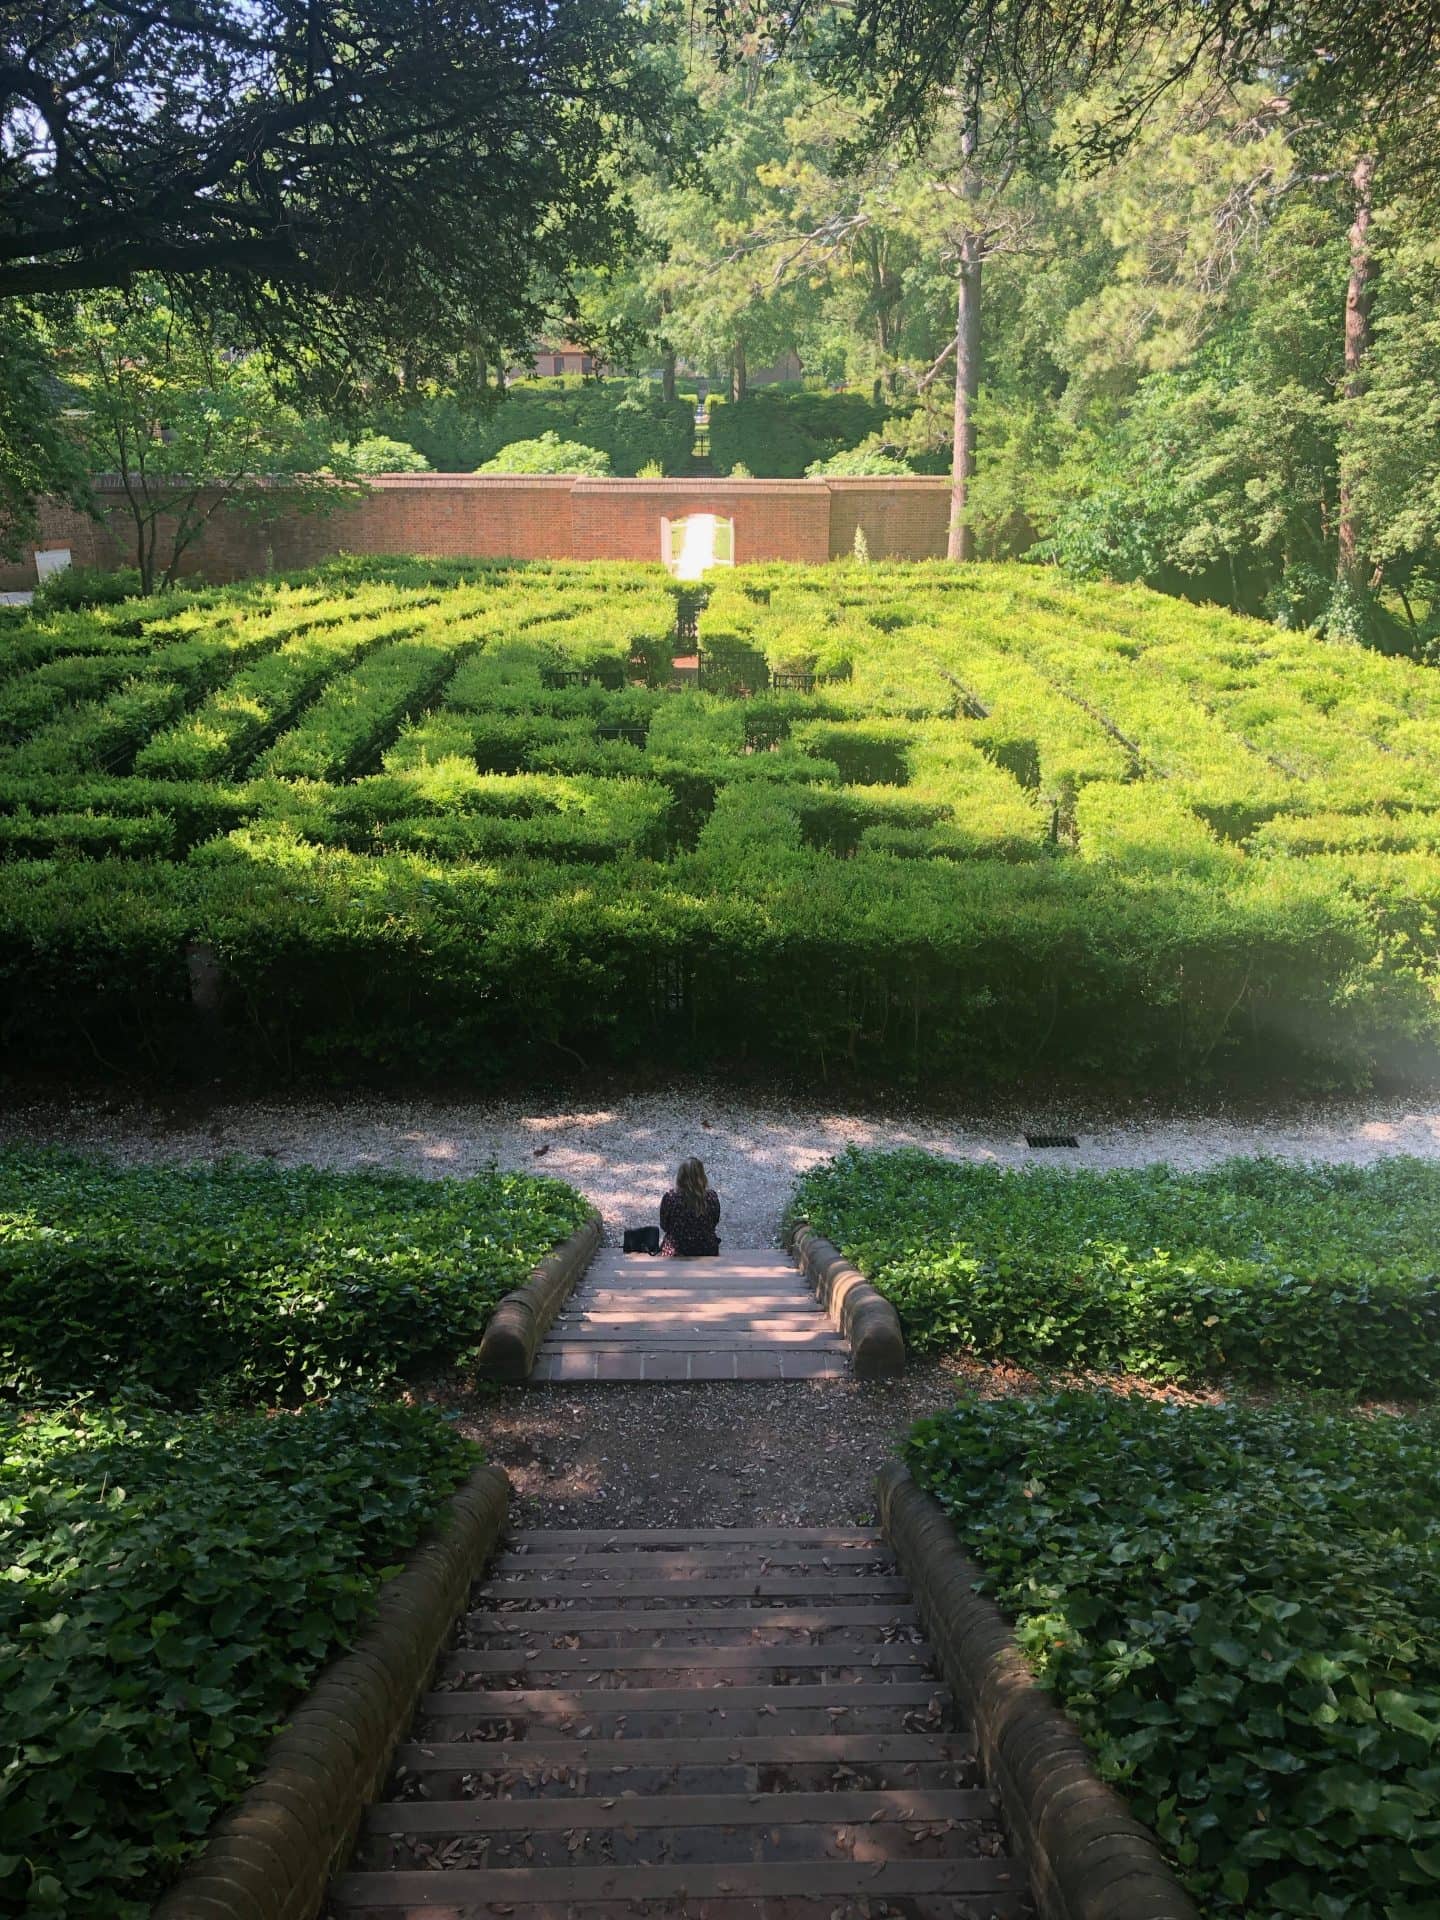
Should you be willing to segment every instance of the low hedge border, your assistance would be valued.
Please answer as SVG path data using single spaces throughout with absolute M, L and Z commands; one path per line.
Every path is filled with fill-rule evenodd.
M 510 1483 L 500 1468 L 482 1465 L 451 1497 L 443 1520 L 380 1593 L 376 1619 L 353 1650 L 330 1664 L 273 1742 L 259 1776 L 239 1802 L 216 1821 L 205 1848 L 154 1908 L 152 1920 L 309 1920 L 321 1907 L 328 1879 L 349 1853 L 364 1809 L 378 1791 L 445 1638 L 505 1525 Z
M 1006 1825 L 1030 1876 L 1041 1920 L 1200 1920 L 1199 1912 L 1167 1864 L 1150 1832 L 1129 1813 L 1119 1795 L 1098 1777 L 1084 1740 L 1032 1673 L 1016 1646 L 1008 1623 L 993 1602 L 974 1590 L 978 1571 L 960 1547 L 945 1512 L 899 1462 L 889 1462 L 875 1478 L 881 1526 L 906 1573 L 947 1683 L 971 1719 L 987 1776 L 1000 1793 Z
M 590 1261 L 602 1237 L 599 1219 L 594 1217 L 551 1252 L 534 1269 L 528 1281 L 502 1298 L 488 1324 L 479 1349 L 478 1370 L 482 1377 L 499 1382 L 522 1383 L 530 1374 L 539 1346 L 559 1310 Z
M 860 1380 L 891 1377 L 904 1373 L 906 1362 L 904 1342 L 896 1310 L 830 1242 L 801 1221 L 790 1228 L 786 1240 L 827 1311 L 838 1322 L 851 1346 L 853 1371 Z

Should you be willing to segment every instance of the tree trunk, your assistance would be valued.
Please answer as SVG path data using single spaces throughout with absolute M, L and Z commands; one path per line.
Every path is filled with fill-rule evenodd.
M 676 353 L 672 350 L 667 350 L 663 356 L 662 367 L 662 398 L 667 403 L 673 403 L 676 397 Z
M 967 520 L 970 485 L 976 470 L 976 436 L 975 409 L 980 377 L 982 241 L 972 223 L 960 237 L 957 280 L 956 355 L 952 447 L 951 506 L 947 558 L 966 563 L 974 558 L 974 536 Z M 980 135 L 980 77 L 972 71 L 967 77 L 965 119 L 961 139 L 962 166 L 961 186 L 964 199 L 973 205 L 981 191 L 977 159 Z
M 745 346 L 743 340 L 737 339 L 732 349 L 730 395 L 731 401 L 737 403 L 745 399 L 747 391 L 747 367 Z
M 1345 307 L 1344 340 L 1345 377 L 1342 392 L 1346 401 L 1356 399 L 1365 391 L 1367 358 L 1371 339 L 1371 307 L 1374 289 L 1375 263 L 1370 242 L 1375 164 L 1374 154 L 1362 154 L 1353 170 L 1354 216 L 1349 235 L 1349 275 Z M 1340 471 L 1337 551 L 1338 575 L 1342 581 L 1356 583 L 1362 568 L 1358 529 L 1343 447 L 1339 463 Z
M 973 234 L 962 240 L 957 285 L 957 335 L 953 426 L 951 507 L 947 558 L 965 562 L 974 559 L 974 534 L 966 518 L 970 485 L 976 469 L 975 405 L 979 384 L 982 263 Z

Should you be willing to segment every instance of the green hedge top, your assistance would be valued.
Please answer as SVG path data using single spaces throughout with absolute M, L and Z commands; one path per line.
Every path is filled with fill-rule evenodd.
M 114 1406 L 18 1415 L 0 1409 L 0 1747 L 7 1757 L 0 1803 L 0 1911 L 47 1920 L 142 1920 L 183 1861 L 201 1847 L 212 1818 L 246 1788 L 278 1724 L 327 1660 L 354 1641 L 385 1575 L 408 1550 L 475 1459 L 474 1449 L 443 1422 L 414 1408 L 344 1401 L 294 1414 L 173 1416 Z
M 958 1165 L 921 1152 L 877 1153 L 852 1149 L 803 1178 L 791 1209 L 838 1243 L 898 1308 L 910 1343 L 923 1348 L 961 1347 L 1039 1367 L 1118 1369 L 1152 1379 L 1290 1381 L 1365 1393 L 1426 1394 L 1440 1382 L 1440 1164 L 1399 1157 L 1370 1167 L 1332 1167 L 1237 1159 L 1202 1173 L 1181 1174 L 1164 1167 L 1104 1173 Z
M 1072 1394 L 1033 1400 L 968 1401 L 916 1428 L 905 1451 L 913 1472 L 946 1508 L 1042 1680 L 1054 1689 L 1137 1814 L 1157 1832 L 1206 1913 L 1218 1920 L 1431 1920 L 1440 1908 L 1440 1427 L 1434 1418 L 1362 1417 L 1293 1409 L 1179 1408 L 1136 1398 Z
M 657 386 L 638 380 L 608 380 L 566 385 L 515 383 L 487 409 L 466 409 L 449 400 L 430 401 L 385 417 L 382 427 L 419 450 L 438 472 L 473 472 L 507 445 L 551 433 L 605 453 L 616 476 L 634 476 L 641 467 L 658 462 L 666 474 L 685 471 L 694 441 L 694 403 L 681 398 L 666 403 Z
M 106 1388 L 122 1378 L 180 1403 L 216 1383 L 264 1396 L 327 1393 L 343 1383 L 387 1380 L 474 1347 L 494 1306 L 548 1250 L 582 1223 L 590 1209 L 577 1193 L 557 1181 L 494 1170 L 466 1180 L 430 1180 L 396 1174 L 352 1174 L 226 1162 L 214 1167 L 134 1167 L 14 1147 L 0 1151 L 0 1390 L 25 1393 Z
M 773 387 L 760 389 L 739 403 L 711 400 L 709 411 L 710 458 L 717 472 L 726 475 L 737 462 L 759 478 L 798 478 L 812 465 L 856 448 L 863 439 L 881 428 L 887 409 L 856 393 L 833 393 Z

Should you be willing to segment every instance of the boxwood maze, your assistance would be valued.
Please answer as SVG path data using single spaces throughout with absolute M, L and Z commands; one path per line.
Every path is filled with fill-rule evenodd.
M 313 575 L 6 623 L 0 631 L 0 992 L 10 1061 L 169 1070 L 198 1057 L 197 1025 L 261 1074 L 459 1072 L 473 1079 L 665 1056 L 915 1080 L 1056 1071 L 1164 1077 L 1288 1071 L 1324 1083 L 1433 1069 L 1440 1027 L 1440 676 L 1132 589 L 1073 587 L 1025 567 L 742 568 L 714 579 L 700 621 L 701 685 L 672 685 L 677 592 L 658 568 L 397 562 L 342 563 Z
M 1365 1169 L 1236 1159 L 1203 1173 L 1180 1174 L 1165 1166 L 1103 1174 L 954 1164 L 914 1150 L 882 1154 L 851 1149 L 801 1179 L 791 1210 L 836 1242 L 898 1310 L 908 1345 L 921 1350 L 962 1349 L 1039 1368 L 1117 1370 L 1161 1382 L 1238 1381 L 1331 1388 L 1355 1394 L 1427 1395 L 1440 1381 L 1440 1165 L 1401 1157 Z
M 1033 1400 L 968 1401 L 916 1427 L 906 1449 L 912 1472 L 944 1505 L 1035 1667 L 1076 1718 L 1103 1768 L 1157 1833 L 1208 1915 L 1356 1920 L 1428 1920 L 1440 1907 L 1440 1581 L 1440 1431 L 1433 1417 L 1347 1416 L 1298 1408 L 1177 1407 L 1107 1394 L 1068 1394 Z

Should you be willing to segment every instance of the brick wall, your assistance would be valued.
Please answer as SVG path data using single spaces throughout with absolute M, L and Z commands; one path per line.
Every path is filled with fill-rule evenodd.
M 283 494 L 263 517 L 219 507 L 181 565 L 185 574 L 219 581 L 306 566 L 340 552 L 482 557 L 659 560 L 662 520 L 708 512 L 733 520 L 736 562 L 779 560 L 812 563 L 851 555 L 857 526 L 864 528 L 872 558 L 927 558 L 945 553 L 949 482 L 931 477 L 814 480 L 580 479 L 562 476 L 491 476 L 421 474 L 377 478 L 362 500 L 320 517 L 286 511 Z M 46 505 L 36 547 L 70 547 L 75 563 L 108 567 L 132 563 L 131 530 L 122 490 L 104 476 L 95 484 L 101 522 L 59 505 Z M 34 559 L 29 552 L 17 563 L 0 565 L 0 589 L 34 586 Z

